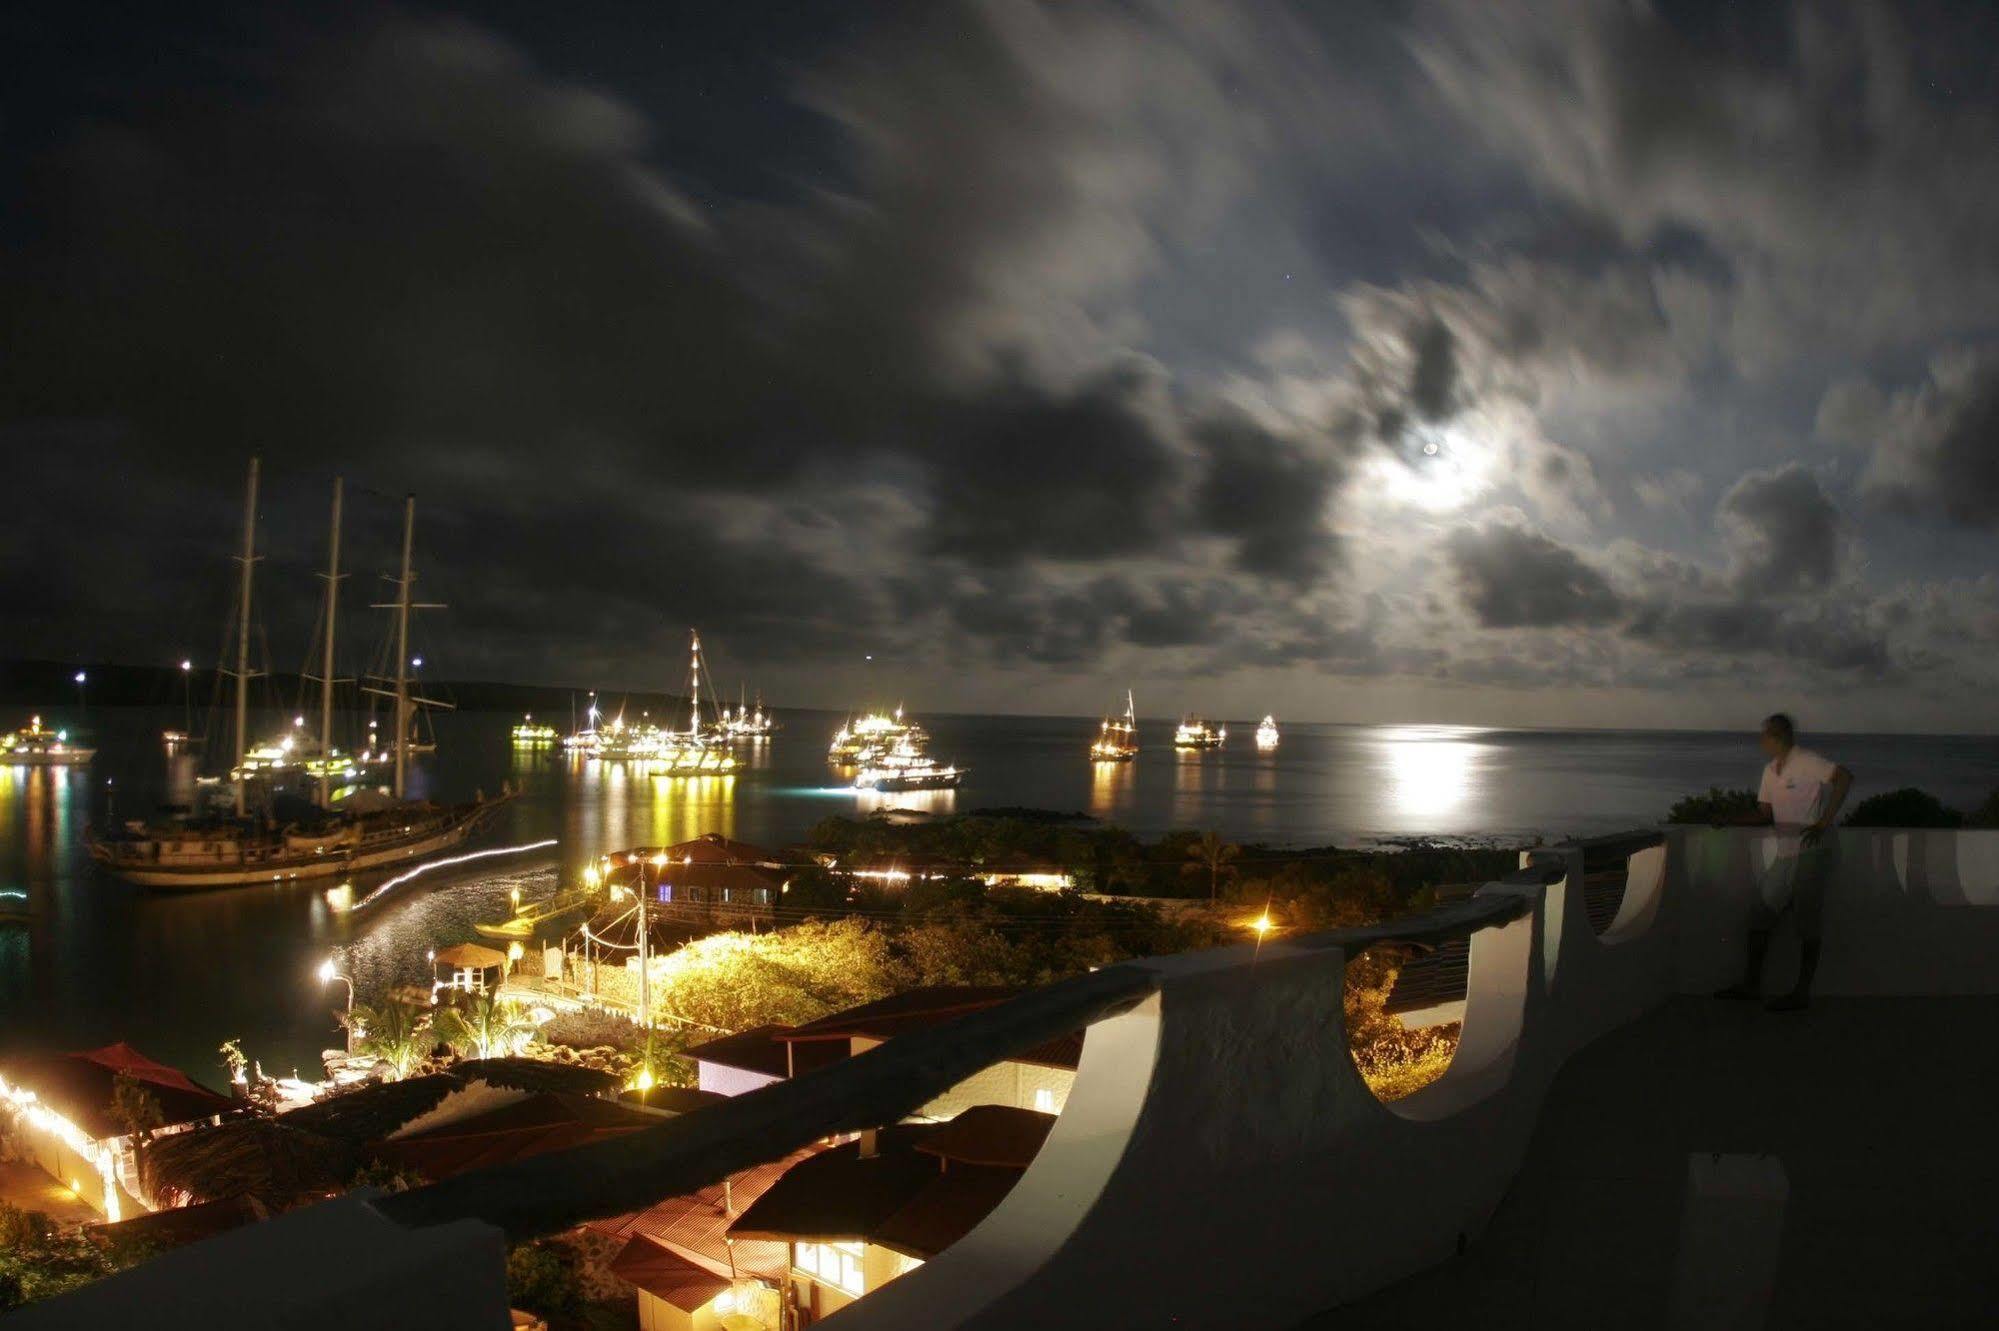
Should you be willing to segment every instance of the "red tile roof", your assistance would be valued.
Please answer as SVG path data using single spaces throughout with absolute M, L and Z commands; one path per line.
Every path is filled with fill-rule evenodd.
M 839 1241 L 867 1237 L 875 1228 L 913 1199 L 941 1171 L 938 1159 L 917 1153 L 912 1145 L 936 1129 L 927 1125 L 899 1125 L 878 1130 L 876 1153 L 863 1157 L 858 1141 L 835 1146 L 793 1166 L 752 1204 L 744 1209 L 729 1231 L 737 1239 Z
M 688 1262 L 669 1249 L 643 1236 L 634 1236 L 611 1261 L 609 1268 L 613 1274 L 692 1315 L 730 1285 L 729 1280 Z
M 982 1222 L 1022 1177 L 1018 1169 L 954 1165 L 938 1173 L 915 1197 L 864 1236 L 871 1242 L 925 1261 L 935 1257 Z
M 827 1016 L 791 1029 L 777 1037 L 789 1041 L 843 1039 L 858 1036 L 885 1039 L 905 1031 L 933 1026 L 992 1005 L 1025 991 L 1016 987 L 972 986 L 931 986 L 903 992 Z
M 819 1148 L 814 1147 L 732 1175 L 726 1187 L 719 1183 L 687 1195 L 666 1199 L 643 1211 L 591 1222 L 589 1229 L 618 1239 L 642 1236 L 673 1251 L 678 1256 L 716 1274 L 726 1276 L 732 1272 L 781 1280 L 789 1265 L 789 1246 L 784 1242 L 728 1241 L 728 1229 L 735 1219 L 767 1192 L 791 1167 L 810 1158 Z

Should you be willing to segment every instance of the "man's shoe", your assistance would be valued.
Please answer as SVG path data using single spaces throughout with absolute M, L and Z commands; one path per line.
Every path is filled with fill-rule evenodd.
M 1762 995 L 1759 988 L 1743 981 L 1715 991 L 1713 996 L 1718 999 L 1740 1001 L 1751 1001 L 1761 999 Z
M 1808 994 L 1792 992 L 1773 998 L 1765 1004 L 1766 1010 L 1772 1012 L 1796 1012 L 1806 1010 L 1810 1004 Z

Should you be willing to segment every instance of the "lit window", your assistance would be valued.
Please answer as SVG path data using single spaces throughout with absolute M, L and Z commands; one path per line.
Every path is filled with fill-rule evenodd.
M 793 1263 L 795 1269 L 824 1283 L 830 1284 L 852 1295 L 859 1296 L 864 1292 L 861 1261 L 862 1247 L 858 1242 L 838 1242 L 834 1243 L 795 1243 Z
M 1033 1101 L 1033 1109 L 1039 1112 L 1052 1114 L 1058 1112 L 1053 1091 L 1045 1087 L 1035 1089 Z

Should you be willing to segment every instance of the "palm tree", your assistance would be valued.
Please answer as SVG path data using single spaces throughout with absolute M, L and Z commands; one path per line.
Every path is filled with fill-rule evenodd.
M 380 1059 L 388 1064 L 394 1080 L 405 1078 L 431 1048 L 431 1013 L 429 1008 L 392 996 L 376 1005 L 358 1005 L 352 1013 L 357 1051 Z
M 1240 846 L 1223 841 L 1215 831 L 1209 830 L 1187 846 L 1187 854 L 1191 862 L 1183 867 L 1183 872 L 1192 873 L 1205 869 L 1209 878 L 1211 903 L 1217 898 L 1219 882 L 1225 877 L 1233 877 L 1236 871 L 1233 863 L 1240 854 Z
M 504 1055 L 512 1051 L 518 1038 L 532 1028 L 521 1020 L 516 1006 L 501 1000 L 496 990 L 488 990 L 469 996 L 463 1001 L 439 1012 L 435 1022 L 438 1036 L 464 1055 L 481 1059 Z

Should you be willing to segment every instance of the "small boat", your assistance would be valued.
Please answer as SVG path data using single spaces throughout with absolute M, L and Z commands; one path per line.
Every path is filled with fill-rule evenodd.
M 552 725 L 534 722 L 531 714 L 525 714 L 522 722 L 512 727 L 511 735 L 513 743 L 517 746 L 540 746 L 553 743 L 557 737 L 557 731 Z
M 1280 739 L 1280 733 L 1272 715 L 1267 714 L 1260 723 L 1255 733 L 1255 742 L 1258 749 L 1266 750 L 1276 748 Z
M 1100 726 L 1099 735 L 1090 750 L 1090 759 L 1095 762 L 1129 762 L 1134 760 L 1138 752 L 1136 737 L 1135 708 L 1132 695 L 1128 690 L 1126 710 L 1122 717 L 1105 717 Z
M 40 715 L 34 715 L 27 725 L 6 736 L 0 736 L 0 765 L 29 766 L 70 766 L 86 764 L 94 757 L 95 749 L 70 742 L 66 729 L 49 729 L 43 726 Z
M 839 766 L 866 765 L 906 738 L 919 747 L 927 741 L 928 735 L 918 723 L 905 720 L 902 707 L 898 706 L 892 714 L 870 713 L 843 725 L 836 733 L 829 747 L 829 761 Z
M 595 888 L 586 888 L 556 895 L 538 903 L 518 908 L 508 920 L 493 922 L 476 922 L 473 927 L 482 936 L 502 940 L 524 940 L 532 936 L 538 927 L 547 921 L 584 907 L 597 895 Z
M 859 771 L 853 783 L 855 790 L 892 791 L 913 791 L 956 788 L 962 780 L 965 770 L 955 765 L 941 764 L 923 752 L 920 744 L 905 734 L 887 751 L 879 755 Z
M 1176 748 L 1189 749 L 1209 749 L 1221 747 L 1225 741 L 1227 732 L 1225 727 L 1211 725 L 1199 717 L 1190 717 L 1183 720 L 1176 729 L 1173 742 Z

